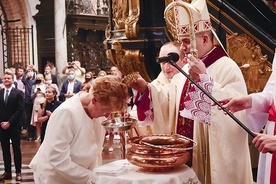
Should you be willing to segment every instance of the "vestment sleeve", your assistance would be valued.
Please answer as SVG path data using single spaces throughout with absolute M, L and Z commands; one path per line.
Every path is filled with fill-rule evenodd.
M 137 107 L 137 113 L 138 119 L 143 126 L 151 124 L 153 120 L 153 113 L 152 100 L 150 94 L 150 90 L 148 87 L 142 96 L 139 92 L 137 95 L 135 100 L 135 104 Z
M 249 128 L 254 131 L 259 132 L 264 127 L 268 120 L 269 112 L 268 114 L 268 109 L 270 108 L 273 98 L 272 99 L 273 96 L 272 91 L 264 91 L 260 93 L 250 94 L 250 95 L 252 98 L 252 106 L 251 108 L 246 110 L 246 117 L 248 124 L 248 128 Z
M 180 115 L 187 118 L 195 120 L 196 119 L 203 123 L 210 124 L 211 120 L 211 100 L 206 94 L 193 84 L 192 84 L 184 100 L 185 107 L 183 111 L 181 111 Z M 201 74 L 200 77 L 199 81 L 197 81 L 197 84 L 203 88 L 207 93 L 211 95 L 214 84 L 212 78 L 207 74 Z

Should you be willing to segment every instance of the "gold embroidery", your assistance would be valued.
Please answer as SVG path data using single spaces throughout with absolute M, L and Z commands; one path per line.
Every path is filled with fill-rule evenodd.
M 183 126 L 185 123 L 185 118 L 183 117 L 182 116 L 180 121 Z

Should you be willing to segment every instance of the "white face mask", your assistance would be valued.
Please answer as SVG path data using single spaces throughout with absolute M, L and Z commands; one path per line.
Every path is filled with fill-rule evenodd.
M 49 85 L 50 84 L 53 82 L 50 80 L 44 82 Z
M 72 74 L 68 76 L 69 81 L 70 80 L 74 79 L 74 74 L 73 76 Z
M 28 76 L 31 77 L 33 77 L 34 73 L 35 72 L 28 72 Z

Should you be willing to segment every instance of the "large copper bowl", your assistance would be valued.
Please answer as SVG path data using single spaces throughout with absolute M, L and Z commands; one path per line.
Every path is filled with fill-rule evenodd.
M 172 169 L 177 166 L 187 163 L 190 159 L 190 155 L 188 151 L 192 149 L 196 146 L 195 142 L 185 137 L 175 134 L 177 135 L 158 135 L 144 136 L 134 137 L 130 139 L 131 148 L 127 152 L 126 157 L 130 163 L 140 167 L 144 170 L 154 172 L 167 171 Z M 192 147 L 188 147 L 192 141 L 193 145 Z

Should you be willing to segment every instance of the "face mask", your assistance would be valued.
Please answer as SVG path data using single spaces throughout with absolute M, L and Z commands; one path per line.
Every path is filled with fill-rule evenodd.
M 28 72 L 28 77 L 33 77 L 34 73 L 35 72 Z
M 53 82 L 50 80 L 44 82 L 47 84 L 51 84 Z
M 74 79 L 74 75 L 69 75 L 68 78 L 70 80 Z
M 90 78 L 85 78 L 86 81 L 90 81 L 92 79 Z
M 35 83 L 37 84 L 41 83 L 42 80 L 40 79 L 36 79 Z

